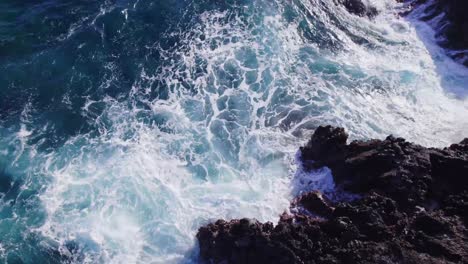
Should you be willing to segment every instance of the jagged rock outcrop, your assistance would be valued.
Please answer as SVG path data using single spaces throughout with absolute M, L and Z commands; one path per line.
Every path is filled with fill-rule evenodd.
M 291 208 L 303 209 L 318 216 L 327 217 L 331 216 L 334 210 L 333 204 L 331 200 L 329 199 L 319 191 L 313 191 L 304 194 L 300 196 L 291 204 Z
M 427 148 L 390 136 L 383 140 L 354 141 L 347 145 L 347 135 L 344 129 L 327 126 L 318 128 L 307 145 L 301 148 L 303 163 L 311 170 L 327 165 L 332 171 L 336 183 L 346 190 L 361 194 L 359 198 L 351 202 L 333 202 L 317 191 L 304 194 L 293 201 L 291 207 L 303 209 L 283 214 L 277 224 L 263 223 L 250 219 L 225 221 L 221 220 L 200 228 L 197 236 L 200 246 L 200 257 L 212 263 L 468 263 L 468 139 L 444 149 Z
M 335 0 L 336 3 L 341 5 L 345 7 L 348 11 L 350 13 L 360 16 L 375 17 L 378 13 L 378 12 L 376 8 L 370 5 L 366 5 L 362 0 Z
M 398 0 L 401 2 L 410 2 L 414 8 L 424 4 L 424 9 L 425 15 L 419 19 L 426 21 L 434 20 L 431 24 L 436 32 L 436 37 L 439 41 L 439 44 L 449 50 L 449 55 L 466 66 L 468 66 L 468 18 L 465 13 L 468 9 L 468 1 L 464 0 L 422 0 L 410 1 Z M 439 18 L 436 20 L 433 18 Z

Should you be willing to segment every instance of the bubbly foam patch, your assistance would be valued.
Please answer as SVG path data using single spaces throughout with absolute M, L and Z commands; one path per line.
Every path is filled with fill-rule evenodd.
M 193 246 L 197 228 L 208 221 L 222 218 L 255 217 L 264 221 L 275 220 L 277 213 L 288 205 L 288 183 L 285 178 L 290 162 L 282 153 L 260 165 L 246 157 L 239 158 L 240 169 L 220 160 L 210 163 L 196 161 L 205 157 L 198 154 L 196 145 L 203 147 L 192 123 L 170 106 L 154 104 L 150 113 L 157 114 L 172 109 L 170 132 L 164 132 L 158 127 L 139 122 L 136 118 L 140 110 L 131 111 L 113 101 L 106 113 L 113 122 L 112 128 L 96 140 L 80 136 L 69 141 L 60 151 L 49 157 L 45 173 L 52 176 L 54 180 L 41 197 L 49 215 L 46 224 L 40 228 L 41 232 L 63 245 L 63 251 L 72 251 L 74 244 L 78 249 L 79 261 L 94 263 L 99 262 L 133 263 L 138 262 L 180 262 Z M 54 167 L 64 156 L 71 158 L 62 169 Z M 256 149 L 255 154 L 260 156 L 265 155 Z
M 75 138 L 64 147 L 80 148 L 79 155 L 60 169 L 51 168 L 47 173 L 55 178 L 42 198 L 49 213 L 47 224 L 42 227 L 44 233 L 66 245 L 70 240 L 82 247 L 85 260 L 122 263 L 129 262 L 174 262 L 190 259 L 187 253 L 194 245 L 194 236 L 198 227 L 218 218 L 254 217 L 262 221 L 276 221 L 278 215 L 287 208 L 294 153 L 307 137 L 309 129 L 324 123 L 345 126 L 354 138 L 381 137 L 392 132 L 423 144 L 444 145 L 451 141 L 455 131 L 462 131 L 458 115 L 468 112 L 465 103 L 448 95 L 442 85 L 437 67 L 413 26 L 403 19 L 396 19 L 387 5 L 375 22 L 353 16 L 329 3 L 324 8 L 337 12 L 327 13 L 315 1 L 305 1 L 291 6 L 281 2 L 267 5 L 260 1 L 251 4 L 222 11 L 204 11 L 190 31 L 181 33 L 181 43 L 166 50 L 155 46 L 165 62 L 156 72 L 143 72 L 140 81 L 133 87 L 131 100 L 136 103 L 131 108 L 116 102 L 108 102 L 107 118 L 112 124 L 103 128 L 104 133 L 97 139 Z M 298 178 L 314 182 L 308 187 L 333 193 L 334 185 L 329 172 L 324 171 Z M 155 99 L 148 96 L 148 90 L 169 88 L 168 100 Z M 287 8 L 293 8 L 297 17 L 285 18 L 281 11 Z M 335 44 L 343 49 L 327 51 L 327 46 Z M 308 30 L 321 32 L 316 36 L 308 36 Z M 316 37 L 324 34 L 324 43 L 317 42 Z M 141 103 L 147 107 L 134 106 Z
M 381 138 L 392 133 L 425 145 L 444 146 L 460 138 L 467 129 L 466 121 L 461 117 L 468 116 L 467 100 L 453 94 L 449 80 L 463 80 L 467 75 L 465 70 L 433 57 L 434 52 L 419 38 L 420 27 L 394 15 L 399 6 L 393 0 L 371 1 L 382 12 L 372 21 L 352 15 L 330 1 L 244 1 L 242 5 L 227 4 L 228 8 L 204 9 L 200 3 L 191 4 L 195 13 L 187 12 L 189 28 L 173 26 L 164 38 L 179 40 L 170 47 L 157 43 L 145 49 L 149 54 L 158 53 L 162 63 L 155 69 L 143 68 L 128 97 L 124 100 L 107 97 L 96 100 L 89 99 L 82 107 L 82 115 L 92 120 L 97 128 L 97 133 L 75 135 L 54 152 L 29 155 L 34 151 L 25 144 L 32 133 L 40 133 L 41 129 L 31 130 L 31 124 L 24 122 L 15 135 L 25 147 L 15 151 L 20 157 L 16 163 L 31 159 L 27 174 L 31 182 L 41 177 L 42 191 L 40 196 L 47 218 L 35 229 L 58 244 L 63 253 L 73 257 L 77 263 L 168 263 L 193 262 L 197 260 L 195 235 L 199 226 L 220 218 L 252 217 L 262 221 L 277 221 L 278 215 L 288 208 L 290 199 L 300 188 L 319 189 L 332 194 L 335 188 L 330 172 L 325 169 L 312 175 L 296 168 L 295 157 L 298 147 L 306 142 L 314 128 L 323 124 L 344 126 L 353 138 Z M 101 89 L 108 89 L 117 74 L 117 65 L 111 63 Z M 126 22 L 132 20 L 131 8 L 121 13 Z M 97 108 L 104 109 L 98 114 L 92 111 Z M 106 16 L 104 9 L 98 16 Z

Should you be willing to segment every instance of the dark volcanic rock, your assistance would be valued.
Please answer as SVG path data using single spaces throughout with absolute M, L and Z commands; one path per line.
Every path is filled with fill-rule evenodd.
M 362 0 L 336 0 L 339 4 L 343 5 L 350 13 L 360 16 L 375 17 L 378 13 L 378 12 L 376 8 L 372 6 L 368 6 L 363 3 Z
M 344 130 L 343 128 L 334 128 L 330 126 L 324 127 L 320 126 L 315 131 L 314 135 L 305 147 L 301 147 L 301 152 L 303 157 L 307 157 L 307 159 L 304 159 L 306 166 L 322 167 L 326 164 L 336 164 L 340 161 L 344 159 L 346 151 L 346 143 L 348 138 L 348 134 Z M 307 161 L 311 161 L 316 164 L 308 164 Z
M 319 216 L 328 217 L 332 214 L 335 208 L 333 206 L 331 201 L 324 195 L 319 191 L 312 191 L 298 197 L 296 202 L 292 204 L 297 205 L 302 207 L 309 212 L 315 214 Z
M 421 17 L 422 20 L 431 20 L 437 17 L 441 16 L 441 20 L 437 20 L 437 23 L 430 23 L 434 26 L 437 33 L 436 37 L 439 39 L 439 43 L 444 47 L 452 50 L 449 54 L 455 59 L 467 66 L 468 66 L 468 17 L 466 13 L 468 9 L 468 1 L 464 0 L 419 0 L 415 1 L 405 1 L 407 2 L 411 2 L 414 6 L 425 5 L 425 16 Z
M 444 149 L 427 148 L 407 142 L 403 139 L 390 136 L 383 140 L 357 141 L 347 144 L 347 135 L 342 128 L 318 127 L 307 145 L 301 149 L 303 162 L 311 169 L 327 165 L 332 170 L 335 180 L 341 187 L 360 194 L 360 198 L 351 202 L 338 202 L 334 204 L 318 191 L 302 194 L 292 204 L 292 208 L 300 207 L 307 211 L 295 210 L 289 214 L 283 214 L 277 225 L 247 219 L 227 221 L 221 220 L 201 228 L 197 235 L 200 246 L 200 257 L 213 263 L 468 263 L 468 139 Z
M 338 142 L 332 142 L 327 146 L 327 150 L 323 150 L 322 143 L 313 143 L 327 136 L 322 131 L 327 131 L 329 136 L 335 136 L 336 129 L 328 127 L 318 129 L 319 133 L 315 133 L 307 146 L 301 149 L 303 160 L 316 160 L 311 166 L 328 166 L 333 172 L 334 177 L 338 184 L 342 184 L 344 188 L 357 193 L 367 193 L 371 191 L 376 191 L 396 201 L 402 209 L 412 210 L 417 205 L 425 205 L 425 207 L 451 194 L 468 189 L 468 147 L 463 144 L 455 144 L 442 150 L 438 149 L 427 148 L 407 142 L 403 139 L 390 136 L 384 140 L 356 141 L 352 142 L 348 145 L 343 144 L 343 138 Z M 330 149 L 341 149 L 339 155 L 334 154 Z

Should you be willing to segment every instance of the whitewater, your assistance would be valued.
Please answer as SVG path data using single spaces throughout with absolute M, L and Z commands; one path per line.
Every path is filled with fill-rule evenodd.
M 442 147 L 461 140 L 468 131 L 468 70 L 445 55 L 444 50 L 437 45 L 431 25 L 417 20 L 419 12 L 405 18 L 398 15 L 407 8 L 393 0 L 368 0 L 380 13 L 373 19 L 352 15 L 332 0 L 234 0 L 230 1 L 194 0 L 124 0 L 120 1 L 92 1 L 83 3 L 43 1 L 22 14 L 24 21 L 42 21 L 58 32 L 41 28 L 22 28 L 44 37 L 30 40 L 32 48 L 14 47 L 2 54 L 0 80 L 0 196 L 0 263 L 196 263 L 198 251 L 195 235 L 199 227 L 215 220 L 247 217 L 276 222 L 280 214 L 287 210 L 299 177 L 315 180 L 316 188 L 329 189 L 334 186 L 328 171 L 311 176 L 296 169 L 297 149 L 306 142 L 316 127 L 326 124 L 345 127 L 352 139 L 383 138 L 390 134 L 427 146 Z M 3 5 L 17 13 L 22 7 Z M 66 17 L 53 16 L 65 11 Z

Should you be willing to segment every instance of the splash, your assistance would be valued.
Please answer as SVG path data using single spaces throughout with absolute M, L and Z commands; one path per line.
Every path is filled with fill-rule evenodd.
M 371 1 L 381 12 L 374 20 L 353 16 L 331 1 L 258 1 L 226 1 L 222 4 L 207 1 L 187 2 L 183 13 L 150 45 L 140 46 L 134 82 L 129 83 L 124 72 L 127 50 L 120 50 L 111 56 L 118 59 L 101 62 L 103 73 L 96 85 L 76 96 L 71 89 L 60 96 L 64 105 L 77 111 L 85 121 L 81 129 L 65 133 L 51 149 L 42 147 L 50 139 L 51 131 L 64 131 L 44 120 L 31 103 L 24 112 L 31 113 L 18 123 L 2 123 L 0 148 L 5 157 L 8 173 L 13 174 L 12 183 L 20 181 L 23 191 L 32 192 L 28 201 L 37 208 L 12 217 L 16 232 L 25 236 L 38 235 L 46 248 L 54 248 L 77 263 L 176 263 L 197 261 L 197 250 L 194 236 L 199 226 L 219 218 L 251 217 L 263 221 L 274 221 L 288 207 L 292 192 L 291 179 L 296 178 L 316 181 L 313 187 L 332 191 L 334 185 L 327 170 L 315 175 L 295 176 L 297 148 L 305 143 L 312 130 L 323 123 L 344 126 L 353 138 L 381 138 L 391 133 L 425 145 L 444 146 L 460 139 L 467 130 L 468 105 L 461 88 L 450 89 L 468 79 L 466 70 L 448 62 L 428 38 L 421 38 L 421 24 L 395 16 L 401 6 L 393 1 Z M 96 41 L 109 45 L 107 39 L 133 47 L 124 35 L 141 29 L 131 27 L 140 21 L 142 12 L 150 6 L 148 1 L 137 1 L 122 5 L 102 5 L 94 18 L 90 15 L 73 25 L 60 40 L 66 43 L 76 41 L 75 36 L 88 27 L 97 35 Z M 12 237 L 1 248 L 27 243 Z M 110 29 L 119 25 L 124 37 L 111 36 Z M 79 50 L 92 49 L 92 44 L 77 42 Z M 9 258 L 6 250 L 0 251 L 4 259 Z M 19 206 L 1 205 L 19 211 Z M 118 22 L 105 24 L 107 18 Z M 76 74 L 74 80 L 83 76 Z M 19 142 L 20 147 L 11 147 Z M 37 215 L 37 222 L 31 221 Z

